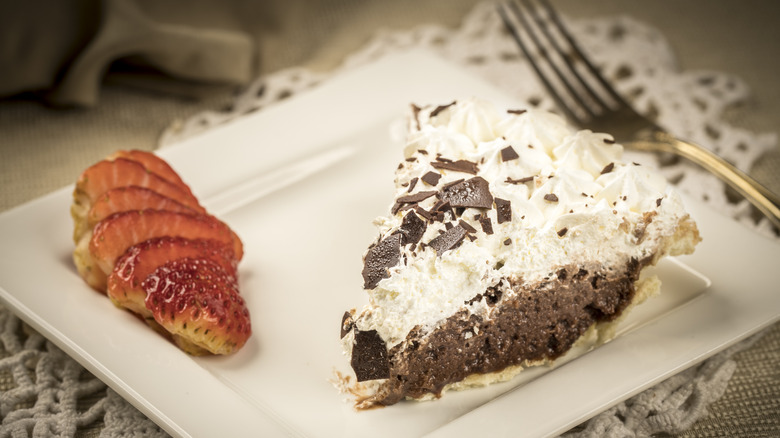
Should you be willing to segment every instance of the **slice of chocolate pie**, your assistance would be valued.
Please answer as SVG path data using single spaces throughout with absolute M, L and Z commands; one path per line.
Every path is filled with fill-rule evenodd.
M 393 404 L 405 398 L 422 399 L 439 396 L 448 389 L 481 385 L 510 378 L 524 367 L 547 363 L 566 353 L 576 342 L 586 339 L 598 344 L 609 339 L 617 319 L 631 307 L 659 290 L 658 278 L 642 275 L 643 268 L 654 264 L 664 255 L 690 254 L 700 239 L 696 226 L 664 179 L 644 166 L 621 162 L 622 147 L 608 134 L 572 130 L 559 116 L 533 109 L 500 111 L 480 100 L 464 100 L 441 106 L 413 107 L 408 139 L 395 179 L 397 190 L 388 216 L 376 220 L 380 235 L 364 254 L 363 283 L 369 295 L 369 304 L 360 311 L 353 309 L 343 316 L 341 338 L 358 382 L 351 381 L 350 391 L 357 395 L 358 409 Z

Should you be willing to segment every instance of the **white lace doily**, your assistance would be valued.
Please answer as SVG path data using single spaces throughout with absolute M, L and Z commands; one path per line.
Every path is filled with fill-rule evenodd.
M 668 44 L 658 31 L 629 17 L 615 17 L 598 19 L 566 20 L 583 47 L 641 112 L 655 117 L 658 123 L 679 136 L 707 146 L 746 171 L 760 155 L 777 144 L 775 134 L 759 134 L 730 125 L 723 120 L 723 110 L 748 96 L 749 91 L 741 80 L 723 73 L 707 71 L 680 71 Z M 0 375 L 10 375 L 13 389 L 0 393 L 0 437 L 52 436 L 71 437 L 80 429 L 102 421 L 101 437 L 167 436 L 162 430 L 40 335 L 28 329 L 5 309 L 0 308 L 0 339 L 5 354 L 0 355 Z M 492 3 L 479 4 L 456 30 L 437 26 L 423 26 L 407 31 L 383 31 L 363 49 L 349 57 L 340 69 L 322 74 L 303 69 L 289 69 L 256 80 L 237 98 L 230 109 L 204 113 L 170 127 L 160 138 L 160 146 L 171 144 L 257 110 L 325 81 L 331 76 L 398 51 L 424 47 L 490 81 L 518 100 L 530 102 L 553 111 L 553 101 L 546 95 L 510 37 L 505 32 Z M 730 357 L 753 341 L 746 341 L 618 405 L 568 433 L 567 437 L 616 436 L 646 436 L 659 432 L 679 432 L 706 413 L 707 405 L 721 397 L 736 364 Z M 649 154 L 630 158 L 659 168 L 680 190 L 774 238 L 767 220 L 755 223 L 748 202 L 731 200 L 721 181 L 684 161 L 661 163 Z

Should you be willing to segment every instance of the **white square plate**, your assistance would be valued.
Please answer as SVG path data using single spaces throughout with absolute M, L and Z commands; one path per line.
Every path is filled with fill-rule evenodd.
M 244 436 L 248 434 L 308 436 L 402 436 L 470 434 L 537 436 L 560 432 L 780 319 L 780 300 L 775 277 L 780 246 L 693 202 L 687 203 L 705 238 L 694 255 L 660 264 L 658 270 L 664 284 L 662 294 L 628 317 L 617 339 L 572 361 L 570 356 L 554 367 L 529 370 L 510 382 L 447 395 L 436 402 L 406 402 L 384 409 L 356 413 L 330 383 L 335 370 L 348 371 L 338 340 L 340 319 L 345 309 L 362 306 L 367 298 L 361 287 L 361 255 L 374 236 L 373 218 L 385 212 L 391 199 L 393 171 L 401 156 L 401 146 L 390 133 L 411 103 L 445 103 L 474 95 L 508 105 L 508 99 L 498 90 L 428 53 L 409 51 L 342 74 L 303 94 L 159 152 L 175 167 L 209 209 L 231 225 L 244 240 L 246 255 L 240 266 L 241 289 L 251 312 L 254 334 L 243 350 L 230 357 L 191 358 L 85 285 L 71 264 L 72 226 L 69 214 L 70 186 L 0 215 L 0 299 L 10 308 L 172 434 L 182 436 Z

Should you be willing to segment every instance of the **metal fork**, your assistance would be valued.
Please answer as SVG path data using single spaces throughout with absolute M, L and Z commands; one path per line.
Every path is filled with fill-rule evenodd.
M 673 154 L 686 158 L 716 175 L 743 196 L 768 218 L 775 227 L 780 231 L 780 198 L 746 174 L 720 157 L 699 145 L 676 138 L 636 111 L 621 97 L 582 51 L 562 22 L 559 16 L 547 0 L 538 0 L 539 6 L 535 6 L 531 0 L 510 1 L 497 6 L 500 16 L 545 87 L 555 101 L 558 107 L 570 121 L 579 127 L 612 134 L 621 144 L 632 149 Z

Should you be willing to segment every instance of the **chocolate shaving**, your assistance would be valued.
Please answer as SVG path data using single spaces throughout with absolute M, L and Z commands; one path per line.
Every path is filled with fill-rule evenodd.
M 445 200 L 440 200 L 431 208 L 431 213 L 437 215 L 436 220 L 442 221 L 444 214 L 449 212 L 453 218 L 455 215 L 453 211 L 449 202 Z
M 399 234 L 393 234 L 384 239 L 377 244 L 369 248 L 364 260 L 364 267 L 362 271 L 362 275 L 364 280 L 364 289 L 373 289 L 384 278 L 389 277 L 388 268 L 392 267 L 397 265 L 400 259 L 400 248 L 402 236 Z
M 497 213 L 497 221 L 499 224 L 510 221 L 512 220 L 511 201 L 499 198 L 495 198 L 496 209 Z
M 544 200 L 551 202 L 557 202 L 559 201 L 558 196 L 553 193 L 548 194 L 544 195 Z
M 656 206 L 659 207 L 660 207 L 660 206 L 662 202 L 662 198 L 658 198 L 656 201 Z
M 462 178 L 448 183 L 444 185 L 443 190 L 449 189 L 451 187 L 461 183 L 462 182 L 466 180 Z
M 407 203 L 395 202 L 391 209 L 391 213 L 394 215 L 400 211 L 404 211 L 415 207 L 417 205 L 414 203 Z
M 461 219 L 460 221 L 459 219 L 459 225 L 465 229 L 467 233 L 475 233 L 477 230 L 469 224 Z
M 390 377 L 390 365 L 388 359 L 388 354 L 386 345 L 376 330 L 363 331 L 355 330 L 355 342 L 353 348 L 351 364 L 355 372 L 358 382 L 369 380 L 384 379 Z
M 401 245 L 415 244 L 419 242 L 425 232 L 427 225 L 414 211 L 410 211 L 405 215 L 401 225 L 397 231 L 401 236 Z
M 437 172 L 431 171 L 429 171 L 421 177 L 421 180 L 427 184 L 431 186 L 436 186 L 439 182 L 440 179 L 442 175 Z
M 431 247 L 440 255 L 446 251 L 457 247 L 463 240 L 467 233 L 465 229 L 459 225 L 457 225 L 448 230 L 444 233 L 431 240 L 427 245 Z
M 488 182 L 483 178 L 478 176 L 458 183 L 445 186 L 438 195 L 441 200 L 449 202 L 452 207 L 479 208 L 492 208 L 493 197 L 490 192 Z
M 501 158 L 503 162 L 514 160 L 519 158 L 519 156 L 516 151 L 511 147 L 513 146 L 507 146 L 507 147 L 501 150 Z
M 507 113 L 512 114 L 519 115 L 523 114 L 528 111 L 524 109 L 511 109 L 507 110 Z
M 569 230 L 565 227 L 561 229 L 557 232 L 557 233 L 559 237 L 563 237 L 567 232 Z
M 417 203 L 422 201 L 436 194 L 436 191 L 422 191 L 414 194 L 402 196 L 396 199 L 396 202 L 401 204 L 408 203 Z
M 609 173 L 614 169 L 614 162 L 611 162 L 603 168 L 600 174 L 604 174 Z
M 613 139 L 605 138 L 603 139 L 604 143 L 609 144 L 614 144 L 615 142 L 615 140 Z
M 486 215 L 480 215 L 479 219 L 478 219 L 481 225 L 483 232 L 484 232 L 489 235 L 493 234 L 492 222 L 490 218 Z
M 431 162 L 432 166 L 437 169 L 442 169 L 455 171 L 467 173 L 475 175 L 478 173 L 478 168 L 476 163 L 466 160 L 458 160 L 453 162 L 437 161 Z
M 508 238 L 504 240 L 503 243 L 506 246 L 510 245 L 512 243 L 511 238 Z
M 415 187 L 418 180 L 418 179 L 419 178 L 415 177 L 410 181 L 408 190 L 406 191 L 409 193 L 411 193 L 414 188 Z
M 452 101 L 451 103 L 444 105 L 437 106 L 430 114 L 430 117 L 434 117 L 438 115 L 440 112 L 453 105 L 457 102 L 456 101 Z
M 434 216 L 431 213 L 424 209 L 418 206 L 416 206 L 415 211 L 426 220 L 430 221 L 434 220 Z
M 513 184 L 523 184 L 528 182 L 532 182 L 534 180 L 534 176 L 528 176 L 530 177 L 525 177 L 517 179 L 512 179 L 511 177 L 507 177 L 505 181 L 506 183 Z

